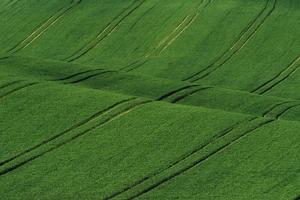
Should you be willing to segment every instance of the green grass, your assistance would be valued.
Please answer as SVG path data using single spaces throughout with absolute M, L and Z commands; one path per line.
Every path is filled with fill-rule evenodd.
M 299 4 L 298 0 L 255 0 L 251 1 L 235 0 L 171 0 L 162 1 L 156 0 L 68 0 L 62 1 L 20 0 L 0 1 L 0 189 L 1 199 L 184 199 L 227 199 L 234 200 L 255 199 L 298 200 L 300 193 L 299 126 L 300 122 L 299 69 L 300 65 Z

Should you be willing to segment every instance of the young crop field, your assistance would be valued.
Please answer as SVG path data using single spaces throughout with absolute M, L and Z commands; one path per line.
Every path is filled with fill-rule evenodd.
M 0 0 L 0 200 L 86 200 L 176 200 L 300 200 L 300 0 L 48 0 Z

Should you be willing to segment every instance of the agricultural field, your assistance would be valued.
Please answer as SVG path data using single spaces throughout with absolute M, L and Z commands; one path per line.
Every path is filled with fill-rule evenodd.
M 156 200 L 300 200 L 300 0 L 95 0 L 0 0 L 0 199 L 7 200 L 64 200 L 85 199 L 90 200 L 131 199 Z

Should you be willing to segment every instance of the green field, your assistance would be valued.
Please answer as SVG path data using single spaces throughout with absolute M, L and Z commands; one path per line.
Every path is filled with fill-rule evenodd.
M 1 0 L 0 6 L 0 200 L 18 199 L 23 200 L 107 199 L 184 200 L 300 200 L 300 91 L 300 5 L 298 0 L 87 0 Z

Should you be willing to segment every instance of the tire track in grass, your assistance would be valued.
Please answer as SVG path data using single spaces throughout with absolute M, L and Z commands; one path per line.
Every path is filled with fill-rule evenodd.
M 75 73 L 71 75 L 69 75 L 65 77 L 59 78 L 52 80 L 53 81 L 65 81 L 69 79 L 71 79 L 77 76 L 89 73 L 92 72 L 103 71 L 106 69 L 94 69 L 90 70 L 87 70 L 80 72 Z
M 300 103 L 298 102 L 294 102 L 293 104 L 281 109 L 281 113 L 280 111 L 277 115 L 274 116 L 275 119 L 280 119 L 280 117 L 287 113 L 290 109 L 300 106 Z
M 206 161 L 216 154 L 217 154 L 234 144 L 241 139 L 249 135 L 253 131 L 273 121 L 273 120 L 268 119 L 263 120 L 258 118 L 253 118 L 244 122 L 240 122 L 220 132 L 209 141 L 206 144 L 202 145 L 188 153 L 184 155 L 178 160 L 175 161 L 165 168 L 153 173 L 153 174 L 142 178 L 129 186 L 106 197 L 103 199 L 134 199 L 143 195 L 146 193 L 151 191 L 161 185 L 171 180 Z M 242 130 L 241 126 L 245 126 L 249 126 L 248 129 Z M 238 133 L 236 130 L 243 131 Z
M 293 75 L 300 67 L 300 56 L 297 57 L 297 58 L 293 60 L 291 64 L 290 64 L 283 70 L 275 76 L 266 82 L 254 89 L 251 93 L 262 94 L 264 94 L 268 92 L 281 83 Z
M 254 117 L 239 122 L 221 131 L 212 137 L 207 143 L 200 146 L 185 154 L 167 166 L 156 171 L 151 174 L 146 176 L 111 194 L 105 197 L 104 199 L 134 199 L 143 195 L 164 184 L 181 175 L 185 173 L 189 170 L 201 164 L 209 159 L 213 156 L 220 153 L 228 148 L 242 139 L 246 137 L 254 131 L 268 124 L 277 120 L 283 114 L 281 106 L 292 102 L 282 102 L 272 106 L 263 113 L 263 117 Z M 291 105 L 286 105 L 286 109 L 291 108 Z
M 156 6 L 157 8 L 157 4 L 154 4 L 154 5 L 149 8 L 149 9 L 144 12 L 144 14 L 139 17 L 139 19 L 134 22 L 128 29 L 129 31 L 133 30 L 138 23 L 142 21 L 143 21 L 144 17 L 148 15 Z
M 264 25 L 266 21 L 271 15 L 274 11 L 276 7 L 277 0 L 267 0 L 265 6 L 262 10 L 255 18 L 240 37 L 235 41 L 232 47 L 231 47 L 218 58 L 211 64 L 200 71 L 186 78 L 182 80 L 185 81 L 195 82 L 208 76 L 215 71 L 221 67 L 226 63 L 245 46 L 254 36 L 258 31 L 260 27 Z
M 59 21 L 66 13 L 74 8 L 79 5 L 82 1 L 83 0 L 72 0 L 71 4 L 67 6 L 62 8 L 48 19 L 41 25 L 32 33 L 27 37 L 19 43 L 10 49 L 9 49 L 7 53 L 9 57 L 12 54 L 16 53 L 21 50 L 27 47 L 33 42 L 37 39 L 43 34 L 51 27 Z M 6 56 L 4 58 L 8 56 L 6 54 Z
M 211 2 L 211 0 L 202 0 L 201 2 L 196 9 L 193 10 L 191 14 L 186 15 L 180 23 L 172 30 L 170 34 L 169 34 L 159 42 L 157 46 L 151 51 L 149 52 L 140 59 L 137 60 L 133 62 L 128 65 L 124 66 L 119 69 L 120 70 L 128 72 L 132 71 L 144 65 L 144 64 L 149 61 L 147 59 L 151 56 L 160 54 L 170 46 L 188 29 L 198 17 L 202 10 L 206 8 Z
M 10 9 L 17 3 L 21 1 L 19 0 L 12 0 L 12 1 L 7 3 L 2 6 L 5 7 L 4 10 L 0 11 L 0 15 L 4 14 L 10 10 L 8 9 Z
M 196 9 L 195 11 L 185 17 L 182 21 L 170 34 L 159 43 L 155 50 L 157 54 L 161 54 L 164 51 L 170 46 L 187 30 L 194 22 L 199 16 L 199 15 L 202 11 L 204 9 L 211 3 L 211 0 L 203 0 Z
M 65 59 L 68 62 L 72 62 L 80 58 L 86 54 L 95 47 L 100 44 L 103 40 L 109 36 L 121 25 L 124 20 L 128 17 L 135 11 L 143 5 L 146 0 L 135 0 L 130 6 L 126 8 L 111 21 L 105 27 L 96 37 L 96 38 L 91 41 L 84 46 L 69 57 Z
M 198 150 L 202 149 L 202 148 L 207 145 L 202 145 L 198 148 L 193 150 L 187 154 L 183 155 L 180 159 L 173 162 L 167 167 L 160 170 L 151 175 L 145 177 L 135 182 L 129 186 L 108 196 L 104 198 L 102 198 L 106 200 L 115 198 L 126 199 L 131 199 L 127 197 L 124 196 L 123 193 L 127 192 L 135 187 L 137 187 L 150 179 L 154 177 L 175 166 L 187 158 L 191 155 L 195 154 Z M 218 134 L 216 134 L 220 136 L 219 137 L 226 134 L 233 129 L 242 123 L 243 122 L 237 122 L 237 123 L 225 129 Z M 211 139 L 208 143 L 208 144 L 211 143 L 213 140 L 213 138 L 211 138 Z M 216 138 L 217 138 L 217 136 L 213 137 Z M 250 118 L 249 122 L 251 120 Z
M 212 87 L 207 86 L 193 85 L 187 85 L 171 91 L 163 95 L 156 99 L 158 101 L 168 101 L 172 103 L 175 103 L 180 100 L 184 99 L 184 98 L 202 90 L 208 89 Z M 97 76 L 109 73 L 118 73 L 117 71 L 113 71 L 101 69 L 95 69 L 91 70 L 87 70 L 82 72 L 75 73 L 71 75 L 61 78 L 52 80 L 55 81 L 63 81 L 67 84 L 73 84 L 81 82 Z M 177 94 L 179 93 L 183 93 L 183 94 L 179 96 Z M 93 73 L 93 72 L 97 72 L 98 73 Z M 192 91 L 188 90 L 192 89 Z M 92 71 L 92 74 L 88 74 L 91 73 Z
M 117 73 L 117 71 L 101 69 L 91 69 L 93 70 L 88 70 L 76 73 L 73 74 L 65 77 L 54 79 L 50 80 L 53 81 L 60 81 L 66 84 L 75 84 L 89 79 L 94 77 L 106 74 L 113 73 Z
M 9 2 L 8 2 L 2 6 L 6 7 L 9 7 L 14 5 L 15 4 L 21 0 L 13 0 Z
M 200 87 L 200 88 L 193 90 L 187 93 L 180 96 L 176 97 L 172 100 L 171 99 L 171 103 L 177 103 L 182 100 L 199 92 L 205 90 L 212 88 L 210 87 Z
M 0 99 L 2 99 L 10 95 L 27 88 L 35 85 L 39 83 L 38 82 L 34 82 L 26 83 L 26 82 L 23 84 L 19 85 L 18 83 L 23 82 L 20 80 L 16 81 L 14 81 L 3 86 L 1 86 L 1 90 L 4 90 L 8 88 L 8 89 L 9 90 L 2 93 L 1 91 L 0 95 Z M 14 87 L 10 89 L 9 89 L 10 87 Z
M 31 151 L 35 150 L 43 145 L 44 145 L 66 134 L 82 126 L 95 119 L 103 114 L 104 114 L 110 110 L 115 108 L 119 106 L 132 100 L 137 99 L 135 98 L 130 98 L 128 99 L 122 100 L 111 105 L 104 109 L 97 112 L 93 114 L 87 118 L 61 132 L 39 143 L 19 153 L 12 157 L 7 159 L 0 162 L 0 166 L 1 166 L 18 158 L 26 154 L 31 152 Z
M 112 73 L 117 73 L 114 71 L 106 70 L 108 71 L 104 71 L 88 75 L 81 78 L 79 76 L 79 79 L 75 80 L 71 80 L 68 82 L 66 83 L 74 84 L 84 81 L 85 81 L 91 78 L 102 75 Z
M 201 91 L 211 88 L 212 87 L 207 86 L 193 85 L 188 85 L 172 91 L 167 93 L 163 95 L 157 99 L 159 101 L 164 100 L 162 101 L 167 101 L 171 103 L 176 103 L 181 100 L 189 96 Z
M 17 80 L 15 81 L 9 82 L 4 84 L 0 86 L 0 90 L 10 86 L 18 83 L 24 81 L 22 80 Z
M 123 71 L 128 72 L 132 71 L 142 66 L 149 61 L 147 60 L 148 56 L 145 56 L 144 58 L 137 60 L 129 64 L 118 69 L 119 71 Z
M 129 101 L 128 105 L 125 103 L 114 107 L 101 114 L 99 117 L 94 118 L 87 123 L 76 128 L 57 138 L 50 141 L 45 144 L 43 144 L 36 148 L 12 160 L 7 162 L 0 167 L 0 176 L 7 175 L 5 174 L 11 173 L 15 170 L 39 158 L 44 155 L 53 151 L 77 139 L 90 133 L 95 130 L 100 128 L 113 121 L 125 115 L 146 104 L 152 102 L 151 100 L 135 99 Z
M 156 99 L 156 101 L 166 101 L 172 103 L 177 103 L 182 100 L 189 96 L 191 96 L 201 91 L 213 88 L 214 87 L 208 86 L 203 86 L 196 84 L 192 85 L 190 85 L 184 86 L 174 90 L 172 90 L 163 95 Z M 65 77 L 52 80 L 53 81 L 64 81 L 65 84 L 75 84 L 89 79 L 98 76 L 105 74 L 112 73 L 118 73 L 117 71 L 113 71 L 101 69 L 91 69 L 93 70 L 88 70 L 76 73 L 73 74 Z M 292 101 L 281 102 L 278 104 L 274 104 L 269 110 L 262 114 L 262 116 L 266 117 L 277 118 L 270 115 L 271 111 L 276 113 L 280 109 L 284 110 L 284 113 L 288 111 L 290 109 L 297 106 L 300 102 L 298 101 L 294 101 L 290 100 Z M 291 104 L 291 106 L 287 105 L 285 108 L 285 104 Z M 265 115 L 268 113 L 269 117 Z M 276 109 L 277 110 L 273 111 L 272 110 Z M 93 73 L 93 72 L 97 72 L 98 73 Z M 10 84 L 14 84 L 12 83 L 7 83 Z M 93 74 L 88 74 L 91 73 Z M 0 88 L 1 90 L 1 85 Z
M 156 101 L 166 101 L 172 103 L 177 103 L 182 100 L 189 96 L 193 95 L 199 92 L 205 90 L 213 88 L 210 86 L 203 86 L 196 84 L 192 85 L 187 85 L 170 91 L 156 99 Z M 113 71 L 101 69 L 95 69 L 91 70 L 88 70 L 76 73 L 73 74 L 62 78 L 55 79 L 52 81 L 64 81 L 65 84 L 75 84 L 89 79 L 98 76 L 105 74 L 112 73 L 118 73 L 117 71 Z M 287 110 L 283 112 L 287 112 L 290 109 L 297 106 L 300 102 L 298 101 L 294 101 L 290 100 L 292 101 L 281 102 L 272 106 L 271 106 L 270 110 L 269 110 L 262 114 L 262 116 L 266 117 L 274 118 L 276 119 L 276 117 L 272 117 L 271 113 L 276 113 L 279 109 L 283 110 L 287 109 Z M 93 73 L 93 72 L 97 72 L 98 73 Z M 287 107 L 285 107 L 286 105 L 287 103 Z M 289 104 L 291 104 L 290 108 Z M 268 116 L 266 116 L 268 112 Z M 1 85 L 0 88 L 1 90 Z
M 157 101 L 161 101 L 168 98 L 169 97 L 181 91 L 191 88 L 197 87 L 200 85 L 186 85 L 188 86 L 184 86 L 177 89 L 173 90 L 169 92 L 168 92 L 157 99 Z
M 156 99 L 158 101 L 168 101 L 172 103 L 175 103 L 180 100 L 184 99 L 184 98 L 193 94 L 199 91 L 211 88 L 212 87 L 207 86 L 193 85 L 187 85 L 171 91 L 163 95 Z M 117 71 L 113 71 L 101 69 L 95 69 L 91 70 L 87 70 L 69 75 L 65 77 L 52 80 L 53 81 L 62 81 L 67 84 L 73 84 L 81 82 L 97 76 L 109 73 L 118 73 Z M 182 92 L 183 94 L 177 97 L 177 93 L 179 93 Z M 192 89 L 192 91 L 188 90 Z

